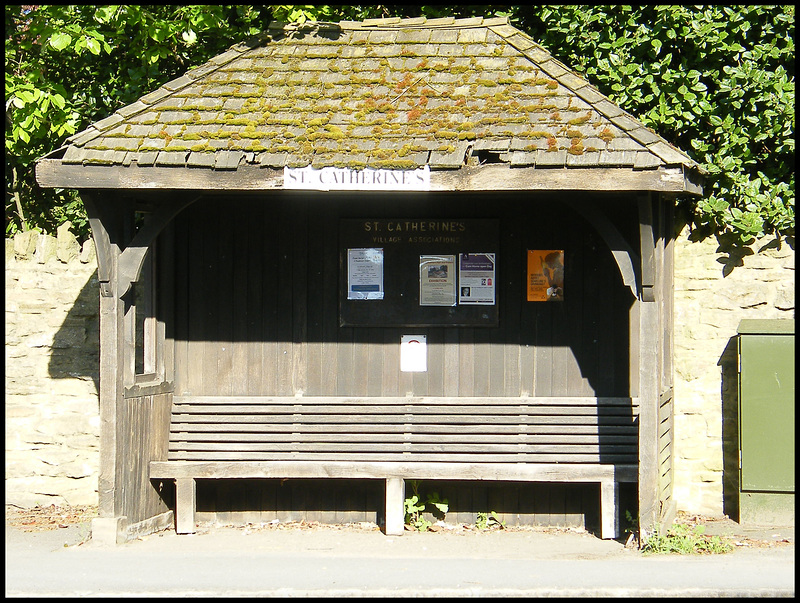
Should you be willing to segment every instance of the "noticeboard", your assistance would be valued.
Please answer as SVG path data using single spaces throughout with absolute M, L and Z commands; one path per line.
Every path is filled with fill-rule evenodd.
M 496 327 L 498 323 L 497 267 L 499 240 L 499 220 L 495 219 L 383 218 L 379 219 L 342 219 L 339 229 L 340 267 L 340 326 L 476 326 Z

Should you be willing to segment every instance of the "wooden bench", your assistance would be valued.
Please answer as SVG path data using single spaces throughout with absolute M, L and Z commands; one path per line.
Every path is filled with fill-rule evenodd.
M 638 481 L 637 399 L 623 398 L 386 398 L 174 396 L 167 461 L 150 462 L 150 478 L 176 480 L 176 532 L 195 533 L 196 480 L 230 478 L 353 478 L 386 480 L 386 534 L 403 533 L 405 480 L 491 480 L 541 482 L 591 482 L 600 484 L 601 538 L 619 537 L 618 484 Z

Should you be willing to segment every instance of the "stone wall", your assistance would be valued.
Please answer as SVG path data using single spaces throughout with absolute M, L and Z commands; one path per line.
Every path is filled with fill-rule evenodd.
M 97 387 L 99 358 L 98 293 L 95 256 L 90 242 L 82 250 L 66 227 L 54 238 L 26 232 L 6 244 L 6 501 L 21 506 L 56 503 L 97 504 L 97 491 L 99 420 Z M 741 318 L 794 318 L 794 252 L 790 247 L 760 249 L 758 243 L 743 265 L 730 271 L 730 264 L 721 263 L 716 241 L 690 242 L 685 233 L 676 244 L 675 275 L 675 497 L 679 510 L 717 516 L 724 512 L 723 406 L 732 384 L 723 379 L 724 361 Z
M 6 503 L 22 507 L 54 504 L 97 505 L 97 482 L 99 467 L 99 291 L 96 276 L 96 259 L 91 241 L 81 247 L 66 224 L 60 228 L 55 238 L 30 231 L 6 240 L 5 307 L 6 331 L 5 370 Z
M 745 257 L 743 266 L 729 256 L 718 252 L 718 243 L 714 238 L 701 242 L 690 242 L 685 233 L 677 242 L 675 252 L 674 370 L 675 384 L 675 479 L 674 496 L 679 510 L 706 515 L 734 514 L 723 506 L 723 495 L 738 487 L 738 446 L 736 422 L 736 334 L 741 319 L 794 319 L 795 287 L 794 250 L 785 243 L 778 248 L 764 240 L 752 246 L 753 254 Z

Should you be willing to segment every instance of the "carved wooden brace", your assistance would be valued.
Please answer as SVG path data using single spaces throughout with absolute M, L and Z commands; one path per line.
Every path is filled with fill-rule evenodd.
M 584 217 L 598 232 L 609 247 L 620 272 L 624 284 L 629 287 L 635 297 L 639 297 L 638 290 L 638 271 L 639 259 L 638 255 L 625 239 L 613 223 L 601 212 L 594 208 L 565 199 L 564 202 Z
M 656 282 L 655 265 L 655 242 L 653 230 L 653 215 L 651 198 L 650 194 L 643 194 L 637 197 L 639 212 L 639 222 L 641 254 L 641 300 L 645 302 L 655 302 L 655 286 Z
M 121 255 L 119 261 L 118 294 L 120 298 L 125 295 L 133 283 L 139 281 L 145 257 L 153 242 L 160 233 L 171 221 L 174 217 L 189 205 L 201 197 L 196 197 L 163 202 L 156 211 L 146 216 L 143 224 Z
M 123 245 L 120 239 L 122 228 L 121 224 L 124 210 L 129 209 L 120 203 L 100 203 L 94 193 L 81 192 L 81 198 L 86 208 L 97 253 L 98 273 L 101 295 L 105 297 L 115 296 L 122 298 L 139 278 L 147 252 L 158 235 L 176 215 L 200 197 L 183 198 L 163 202 L 156 211 L 146 216 L 143 224 L 128 245 Z M 119 256 L 116 272 L 113 257 L 114 248 L 124 249 Z

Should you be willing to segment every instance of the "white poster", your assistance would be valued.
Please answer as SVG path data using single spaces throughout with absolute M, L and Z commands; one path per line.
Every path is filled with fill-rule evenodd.
M 419 267 L 420 271 L 420 296 L 419 300 L 420 306 L 456 306 L 456 298 L 455 255 L 425 255 L 420 257 Z
M 356 249 L 348 249 L 348 265 L 347 300 L 382 300 L 384 296 L 383 265 L 383 248 L 358 248 Z
M 495 253 L 469 253 L 467 254 L 459 254 L 459 305 L 494 305 L 496 301 Z

